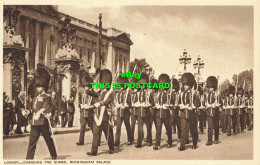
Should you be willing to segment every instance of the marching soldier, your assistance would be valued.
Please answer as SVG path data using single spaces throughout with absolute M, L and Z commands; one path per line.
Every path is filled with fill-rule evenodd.
M 41 132 L 43 136 L 48 147 L 50 154 L 52 156 L 52 160 L 57 158 L 56 148 L 55 150 L 54 142 L 51 136 L 50 129 L 50 124 L 47 118 L 45 117 L 50 117 L 51 115 L 52 110 L 53 106 L 51 100 L 51 96 L 50 96 L 45 93 L 48 89 L 48 87 L 50 79 L 50 75 L 46 69 L 42 68 L 38 68 L 35 72 L 34 77 L 37 93 L 38 91 L 38 96 L 33 99 L 33 107 L 32 111 L 33 115 L 32 119 L 30 135 L 29 140 L 29 145 L 28 147 L 26 159 L 33 159 L 35 154 L 36 146 L 40 136 Z M 47 112 L 47 115 L 43 115 L 46 114 Z
M 185 150 L 185 143 L 189 134 L 188 127 L 189 125 L 191 134 L 193 140 L 193 144 L 192 149 L 196 149 L 197 147 L 198 136 L 197 125 L 197 121 L 195 111 L 196 107 L 200 107 L 200 101 L 199 97 L 197 93 L 194 93 L 192 89 L 195 83 L 195 81 L 194 76 L 190 73 L 184 73 L 182 76 L 182 82 L 184 91 L 179 95 L 179 104 L 180 108 L 181 130 L 181 140 L 180 147 L 177 149 L 181 151 Z
M 246 129 L 246 127 L 249 128 L 248 119 L 249 121 L 248 116 L 248 108 L 249 100 L 248 102 L 249 98 L 249 91 L 245 91 L 244 96 L 245 101 L 244 99 L 245 108 L 244 123 L 244 129 Z
M 120 75 L 117 80 L 119 84 L 120 82 L 122 87 L 121 86 L 120 92 L 116 93 L 116 101 L 117 113 L 116 132 L 115 142 L 115 146 L 118 147 L 120 143 L 121 128 L 123 121 L 124 123 L 126 128 L 128 140 L 127 145 L 131 145 L 133 142 L 133 141 L 130 124 L 130 113 L 129 108 L 131 105 L 131 100 L 129 90 L 129 88 L 127 88 L 127 89 L 123 87 L 124 83 L 129 83 L 128 79 L 126 78 L 122 78 Z
M 236 118 L 237 122 L 236 127 L 236 132 L 239 133 L 240 131 L 240 126 L 241 128 L 241 133 L 244 133 L 244 116 L 245 112 L 244 103 L 245 100 L 243 96 L 244 95 L 244 91 L 243 88 L 239 87 L 237 90 L 237 95 L 236 104 L 237 108 L 236 113 Z
M 221 105 L 223 105 L 219 108 L 221 108 L 222 122 L 222 133 L 226 133 L 227 125 L 227 113 L 226 111 L 228 103 L 228 91 L 225 89 L 222 93 L 222 98 Z
M 248 130 L 252 130 L 253 128 L 253 90 L 250 90 L 250 97 L 248 101 L 248 105 L 247 110 L 248 108 L 247 112 L 248 116 Z
M 161 134 L 162 126 L 164 123 L 166 130 L 168 139 L 167 143 L 168 142 L 167 148 L 170 148 L 172 145 L 172 130 L 171 126 L 170 117 L 171 117 L 169 108 L 170 102 L 171 101 L 167 92 L 167 89 L 164 89 L 160 88 L 159 90 L 159 94 L 157 102 L 155 105 L 157 110 L 156 117 L 156 123 L 157 127 L 156 132 L 156 143 L 154 147 L 153 148 L 154 150 L 158 150 L 161 142 Z M 158 79 L 158 82 L 161 83 L 170 83 L 170 79 L 168 75 L 166 74 L 161 74 Z
M 135 125 L 138 120 L 137 113 L 137 107 L 135 106 L 138 102 L 138 95 L 137 90 L 138 89 L 134 88 L 131 94 L 131 105 L 132 105 L 130 109 L 131 115 L 131 135 L 133 139 L 134 142 L 134 135 L 135 129 Z
M 177 126 L 177 134 L 178 142 L 181 137 L 181 130 L 179 114 L 178 99 L 178 92 L 180 88 L 179 83 L 177 79 L 173 78 L 172 81 L 172 91 L 171 96 L 172 94 L 171 99 L 171 105 L 174 105 L 171 107 L 172 113 L 171 112 L 172 123 L 173 127 Z
M 81 99 L 79 99 L 79 104 L 80 112 L 80 131 L 79 142 L 76 143 L 76 145 L 84 145 L 84 138 L 86 125 L 91 128 L 92 134 L 93 132 L 93 121 L 94 105 L 98 97 L 98 95 L 90 90 L 91 86 L 91 84 L 89 83 L 93 82 L 93 78 L 89 75 L 86 75 L 88 76 L 82 78 L 82 85 L 85 89 L 85 92 L 81 95 Z
M 233 85 L 229 85 L 228 90 L 229 96 L 227 100 L 226 115 L 227 113 L 227 136 L 231 136 L 231 126 L 233 129 L 233 133 L 235 136 L 236 132 L 236 127 L 235 129 L 236 124 L 235 103 L 234 94 L 235 96 L 235 87 Z
M 95 109 L 93 127 L 93 136 L 91 152 L 87 152 L 88 155 L 96 156 L 98 151 L 98 146 L 100 141 L 101 135 L 100 137 L 101 131 L 102 130 L 103 131 L 107 140 L 109 148 L 109 154 L 113 154 L 114 152 L 114 141 L 113 130 L 111 126 L 111 121 L 109 121 L 109 116 L 108 111 L 109 105 L 113 103 L 112 86 L 108 91 L 106 88 L 99 90 L 101 91 L 97 94 L 99 95 L 98 101 L 94 105 Z M 112 80 L 112 74 L 109 69 L 104 69 L 100 71 L 100 83 L 107 83 L 111 84 Z
M 202 135 L 204 132 L 204 121 L 205 105 L 205 95 L 203 89 L 204 88 L 200 85 L 199 84 L 198 89 L 200 97 L 200 101 L 201 105 L 202 106 L 198 107 L 198 114 L 199 124 L 199 128 Z
M 206 104 L 206 109 L 208 125 L 208 140 L 206 144 L 207 146 L 212 145 L 213 128 L 214 130 L 215 139 L 214 144 L 218 144 L 219 136 L 219 99 L 218 92 L 216 92 L 218 85 L 218 81 L 216 77 L 214 76 L 209 76 L 207 79 L 206 84 L 207 82 L 207 88 L 209 88 L 209 92 L 206 96 L 206 101 L 205 106 Z
M 151 128 L 153 123 L 154 123 L 156 129 L 157 129 L 156 122 L 156 112 L 155 103 L 157 98 L 158 92 L 159 94 L 158 90 L 159 92 L 158 88 L 151 88 L 153 89 L 149 89 L 147 90 L 152 90 L 151 94 L 150 95 L 149 103 L 150 103 L 152 107 L 150 108 L 151 116 Z M 151 81 L 152 87 L 156 82 L 156 84 L 158 83 L 157 79 L 152 79 Z
M 147 146 L 151 146 L 152 144 L 152 139 L 151 124 L 150 112 L 149 108 L 150 108 L 149 100 L 150 96 L 149 98 L 150 93 L 146 90 L 141 87 L 142 88 L 138 93 L 137 91 L 138 102 L 134 104 L 137 108 L 138 124 L 138 136 L 136 148 L 140 148 L 142 147 L 142 143 L 144 136 L 143 128 L 143 124 L 145 123 L 147 130 Z M 139 78 L 138 83 L 147 83 L 149 82 L 149 78 L 147 74 L 146 73 L 142 73 L 142 75 L 140 79 Z

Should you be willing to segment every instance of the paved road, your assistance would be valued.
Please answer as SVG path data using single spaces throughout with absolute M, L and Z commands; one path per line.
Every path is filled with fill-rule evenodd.
M 86 155 L 86 152 L 90 151 L 91 147 L 92 135 L 91 131 L 86 132 L 85 139 L 85 146 L 76 146 L 75 144 L 78 140 L 79 133 L 72 133 L 55 135 L 57 152 L 58 152 L 58 159 L 75 159 L 73 160 L 82 159 L 107 159 L 111 160 L 116 159 L 144 159 L 142 160 L 148 159 L 183 160 L 187 159 L 194 160 L 238 160 L 248 160 L 253 159 L 253 131 L 246 131 L 245 133 L 234 136 L 228 137 L 224 134 L 220 134 L 220 143 L 216 145 L 208 146 L 205 145 L 207 138 L 207 134 L 199 135 L 198 149 L 194 150 L 191 150 L 192 144 L 187 145 L 185 151 L 181 152 L 176 149 L 179 145 L 177 141 L 177 134 L 173 134 L 174 141 L 172 148 L 166 148 L 166 138 L 165 131 L 163 128 L 162 143 L 162 149 L 155 151 L 151 147 L 145 146 L 137 150 L 134 145 L 126 146 L 126 132 L 123 126 L 121 138 L 121 143 L 120 147 L 115 149 L 115 154 L 111 155 L 108 154 L 108 147 L 103 134 L 101 144 L 99 148 L 98 156 L 95 157 Z M 22 137 L 3 140 L 3 159 L 25 159 L 29 137 Z M 35 159 L 50 159 L 49 153 L 43 137 L 41 137 L 38 143 L 35 155 Z M 155 137 L 155 130 L 153 127 L 153 140 Z M 135 134 L 135 140 L 137 135 Z

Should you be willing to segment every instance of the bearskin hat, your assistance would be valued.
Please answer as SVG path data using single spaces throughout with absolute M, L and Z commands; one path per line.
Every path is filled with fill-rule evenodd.
M 195 83 L 195 79 L 192 73 L 184 73 L 182 76 L 181 80 L 184 87 L 184 85 L 186 85 L 190 86 L 192 88 L 193 87 Z
M 138 83 L 148 83 L 149 81 L 149 77 L 146 73 L 143 73 L 142 72 L 141 77 L 138 81 Z
M 44 68 L 40 68 L 36 69 L 36 70 L 34 74 L 34 79 L 36 87 L 44 87 L 47 92 L 50 80 L 50 75 L 48 71 Z
M 179 83 L 177 79 L 173 78 L 172 81 L 172 85 L 171 83 L 173 90 L 174 88 L 176 92 L 178 92 L 180 88 Z
M 206 81 L 207 87 L 208 88 L 214 88 L 214 90 L 216 90 L 218 85 L 218 81 L 216 77 L 214 76 L 209 76 Z
M 168 75 L 164 73 L 162 75 L 161 73 L 158 79 L 158 82 L 161 83 L 170 83 L 170 79 L 169 75 Z
M 106 69 L 102 69 L 101 71 L 100 69 L 100 78 L 99 76 L 100 80 L 100 83 L 110 83 L 111 85 L 112 79 L 112 74 L 110 70 Z
M 253 97 L 253 90 L 252 89 L 248 92 L 250 93 L 250 97 Z
M 244 91 L 245 90 L 241 87 L 240 86 L 237 90 L 237 97 L 240 93 L 243 97 Z
M 82 76 L 81 79 L 81 85 L 84 86 L 91 87 L 91 84 L 89 83 L 92 83 L 94 79 L 87 73 L 86 72 L 82 75 L 80 76 Z
M 228 90 L 228 94 L 232 94 L 235 95 L 235 87 L 233 85 L 229 85 Z

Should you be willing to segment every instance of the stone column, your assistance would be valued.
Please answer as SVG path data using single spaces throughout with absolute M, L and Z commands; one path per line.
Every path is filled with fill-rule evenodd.
M 12 96 L 12 71 L 13 67 L 11 63 L 5 63 L 3 66 L 3 73 L 4 81 L 8 83 L 4 83 L 3 86 L 3 92 L 6 92 L 7 96 L 9 96 L 11 100 Z
M 35 61 L 34 65 L 35 63 L 34 69 L 37 69 L 37 64 L 39 63 L 40 49 L 40 35 L 39 37 L 40 33 L 40 26 L 38 21 L 35 21 Z
M 27 17 L 26 16 L 25 23 L 25 39 L 24 37 L 25 43 L 25 48 L 30 48 L 30 41 L 29 43 L 30 39 L 30 19 Z M 28 65 L 27 70 L 30 70 L 29 64 L 30 66 L 29 59 L 29 51 L 26 52 L 26 58 L 25 56 L 27 63 L 27 67 Z
M 113 74 L 114 73 L 113 70 L 113 46 L 112 42 L 109 42 L 108 47 L 107 55 L 106 60 L 106 68 L 110 70 Z

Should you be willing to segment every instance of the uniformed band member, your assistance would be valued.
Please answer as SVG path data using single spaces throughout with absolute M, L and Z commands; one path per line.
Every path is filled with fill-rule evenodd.
M 123 122 L 124 122 L 127 133 L 127 145 L 131 145 L 133 142 L 133 141 L 130 124 L 130 112 L 129 108 L 131 107 L 131 100 L 129 90 L 129 88 L 124 88 L 124 83 L 129 83 L 128 79 L 126 78 L 122 78 L 120 75 L 117 79 L 117 83 L 121 83 L 122 88 L 121 86 L 120 92 L 116 93 L 115 99 L 116 98 L 117 116 L 115 141 L 115 145 L 117 148 L 120 144 L 121 128 Z
M 51 97 L 45 93 L 48 89 L 48 87 L 50 79 L 50 75 L 47 70 L 43 68 L 40 68 L 35 71 L 34 76 L 35 83 L 38 94 L 33 100 L 33 106 L 32 111 L 33 115 L 32 119 L 30 135 L 29 140 L 29 145 L 28 147 L 26 159 L 33 159 L 35 154 L 36 146 L 40 136 L 41 132 L 43 136 L 48 147 L 52 159 L 56 159 L 57 157 L 56 149 L 55 148 L 53 139 L 52 139 L 49 125 L 51 124 L 46 117 L 50 117 L 51 115 L 52 110 L 53 106 L 51 101 Z M 47 115 L 43 115 L 46 114 L 47 112 Z
M 250 98 L 248 100 L 247 112 L 248 118 L 248 130 L 252 130 L 253 128 L 253 90 L 250 90 L 249 94 L 250 92 Z
M 177 134 L 178 142 L 181 137 L 181 132 L 180 119 L 179 114 L 178 97 L 178 92 L 180 88 L 179 83 L 177 79 L 173 78 L 172 81 L 172 88 L 171 99 L 171 103 L 173 106 L 171 108 L 172 113 L 171 114 L 173 128 L 174 127 L 178 126 L 177 127 Z
M 245 112 L 244 103 L 245 100 L 243 96 L 244 95 L 244 91 L 243 88 L 239 87 L 237 90 L 237 96 L 236 103 L 235 105 L 237 106 L 236 113 L 236 118 L 237 122 L 236 127 L 236 132 L 239 133 L 240 133 L 240 129 L 241 129 L 241 133 L 244 133 L 244 116 Z
M 141 87 L 142 88 L 141 90 L 137 92 L 137 100 L 138 100 L 135 104 L 136 109 L 137 108 L 138 126 L 138 135 L 137 144 L 134 146 L 137 148 L 141 148 L 142 146 L 142 142 L 144 137 L 143 124 L 145 124 L 147 129 L 147 146 L 151 146 L 152 145 L 152 141 L 151 124 L 151 113 L 149 108 L 152 106 L 149 103 L 149 98 L 150 93 L 146 90 Z M 138 83 L 147 83 L 149 82 L 149 78 L 147 74 L 142 72 L 141 77 L 138 81 Z
M 227 136 L 231 136 L 231 126 L 233 129 L 233 133 L 235 136 L 236 132 L 236 127 L 235 129 L 236 124 L 235 103 L 234 94 L 235 96 L 235 87 L 233 85 L 229 85 L 228 90 L 229 96 L 227 100 L 226 114 L 227 116 Z
M 157 101 L 155 104 L 156 110 L 157 108 L 156 119 L 156 123 L 157 127 L 156 132 L 156 143 L 154 147 L 153 148 L 154 150 L 158 150 L 161 143 L 162 125 L 164 124 L 164 126 L 165 126 L 168 139 L 167 149 L 168 147 L 169 149 L 172 145 L 172 130 L 171 126 L 170 117 L 171 117 L 169 108 L 170 102 L 169 93 L 168 95 L 167 89 L 160 88 L 159 90 L 159 94 L 157 100 Z M 170 83 L 170 79 L 168 75 L 166 74 L 161 74 L 158 79 L 158 82 L 161 83 Z
M 96 107 L 94 115 L 93 130 L 93 136 L 91 152 L 87 152 L 88 155 L 91 155 L 96 156 L 98 151 L 98 146 L 100 141 L 101 135 L 100 137 L 101 131 L 102 130 L 103 131 L 107 140 L 109 148 L 109 154 L 113 154 L 114 152 L 114 139 L 113 130 L 110 123 L 109 118 L 108 110 L 109 106 L 113 103 L 112 87 L 109 89 L 105 88 L 101 89 L 99 93 L 98 94 L 99 96 L 98 101 L 93 105 Z M 102 69 L 104 70 L 100 70 L 100 83 L 107 83 L 111 84 L 112 80 L 112 75 L 111 71 L 107 69 Z
M 191 134 L 193 140 L 193 144 L 192 149 L 196 149 L 197 147 L 198 136 L 197 125 L 197 121 L 195 111 L 196 107 L 200 107 L 200 101 L 199 97 L 197 93 L 194 93 L 192 89 L 195 83 L 195 81 L 194 76 L 190 73 L 184 73 L 182 76 L 182 81 L 184 92 L 183 90 L 179 96 L 179 100 L 181 124 L 181 140 L 180 147 L 177 148 L 181 151 L 185 150 L 185 143 L 189 134 L 188 127 L 189 125 Z
M 93 120 L 94 104 L 96 102 L 98 95 L 97 95 L 93 92 L 91 92 L 91 84 L 89 83 L 93 82 L 93 78 L 89 75 L 84 76 L 86 77 L 82 77 L 82 85 L 85 89 L 84 93 L 82 95 L 81 93 L 81 98 L 79 99 L 80 117 L 80 131 L 79 142 L 75 143 L 78 145 L 84 145 L 84 138 L 86 125 L 91 128 L 92 133 L 93 131 Z
M 206 104 L 206 109 L 208 125 L 208 140 L 206 144 L 207 146 L 212 145 L 212 141 L 213 131 L 214 128 L 214 133 L 215 139 L 214 144 L 218 144 L 219 136 L 219 99 L 218 92 L 216 92 L 218 85 L 218 81 L 216 77 L 214 76 L 209 76 L 207 79 L 206 84 L 207 82 L 207 88 L 209 88 L 209 92 L 206 96 L 206 101 L 205 106 Z

